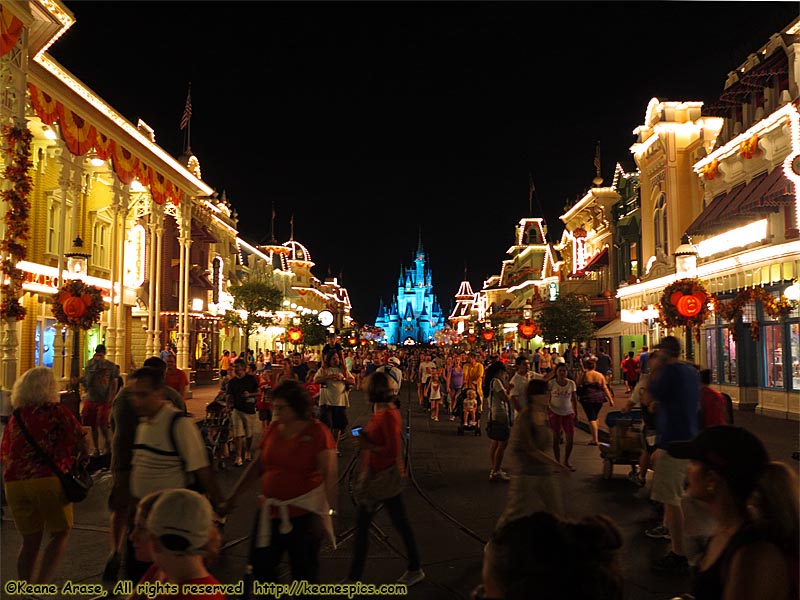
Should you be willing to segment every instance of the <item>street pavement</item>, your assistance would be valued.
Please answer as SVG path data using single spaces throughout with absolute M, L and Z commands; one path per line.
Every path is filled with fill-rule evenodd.
M 409 599 L 469 598 L 471 590 L 480 583 L 483 547 L 505 505 L 508 484 L 489 482 L 489 441 L 486 436 L 456 435 L 456 424 L 446 419 L 434 423 L 419 406 L 411 385 L 405 384 L 401 395 L 403 416 L 409 448 L 409 482 L 403 495 L 421 553 L 426 579 L 409 590 Z M 610 480 L 602 479 L 602 461 L 597 447 L 589 446 L 588 424 L 580 421 L 572 461 L 578 471 L 562 479 L 567 516 L 575 518 L 603 512 L 617 523 L 625 539 L 622 551 L 626 600 L 666 600 L 689 590 L 689 577 L 662 575 L 649 571 L 650 561 L 667 552 L 667 541 L 645 538 L 643 531 L 657 522 L 655 508 L 638 493 L 639 488 L 627 479 L 628 465 L 615 465 Z M 55 581 L 99 582 L 108 550 L 108 512 L 105 504 L 110 486 L 110 476 L 100 471 L 88 500 L 75 506 L 75 525 L 68 548 Z M 352 552 L 352 530 L 355 520 L 354 504 L 349 491 L 356 464 L 356 443 L 352 437 L 341 442 L 339 512 L 335 525 L 339 541 L 338 548 L 322 547 L 322 582 L 337 582 L 346 576 Z M 227 519 L 223 532 L 223 553 L 212 571 L 222 582 L 237 582 L 245 572 L 250 530 L 255 516 L 257 488 L 254 484 Z M 367 583 L 392 583 L 406 568 L 403 543 L 382 511 L 375 518 L 364 579 Z M 774 459 L 798 464 L 789 457 L 798 449 L 798 423 L 737 411 L 736 423 L 748 428 L 761 437 Z M 0 580 L 3 584 L 14 576 L 20 538 L 7 512 L 2 518 Z M 187 407 L 196 419 L 204 417 L 206 404 L 217 394 L 216 385 L 196 387 Z M 352 391 L 350 414 L 351 425 L 367 423 L 370 409 L 362 392 Z M 224 489 L 231 489 L 242 469 L 230 468 L 216 472 Z M 614 386 L 617 402 L 626 398 L 623 386 Z M 600 419 L 602 431 L 606 432 L 604 414 L 617 408 L 604 407 Z M 10 597 L 2 587 L 0 598 Z

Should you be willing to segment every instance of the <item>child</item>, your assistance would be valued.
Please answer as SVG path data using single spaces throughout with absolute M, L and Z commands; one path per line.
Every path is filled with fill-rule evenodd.
M 439 406 L 444 399 L 446 384 L 445 380 L 439 373 L 439 369 L 433 368 L 431 371 L 431 375 L 425 387 L 425 397 L 427 397 L 430 403 L 430 409 L 431 419 L 438 422 L 439 420 Z
M 314 377 L 318 369 L 313 367 L 309 369 L 308 377 L 304 385 L 312 400 L 312 415 L 317 419 L 319 412 L 319 400 L 321 385 L 318 383 L 314 382 Z
M 271 377 L 265 369 L 257 378 L 259 381 L 259 390 L 256 408 L 262 425 L 262 429 L 266 430 L 271 422 L 272 418 Z
M 462 409 L 463 415 L 463 426 L 471 426 L 476 424 L 476 413 L 478 404 L 476 391 L 471 388 L 466 391 Z

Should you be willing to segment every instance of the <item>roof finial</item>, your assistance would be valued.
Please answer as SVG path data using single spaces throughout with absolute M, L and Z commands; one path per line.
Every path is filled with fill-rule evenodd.
M 276 217 L 275 204 L 273 200 L 272 205 L 271 221 L 270 228 L 270 244 L 277 244 L 277 241 L 275 237 L 275 221 Z
M 294 241 L 294 218 L 293 213 L 290 218 L 290 241 Z
M 603 183 L 603 179 L 601 175 L 600 149 L 600 142 L 598 139 L 596 146 L 596 150 L 594 160 L 594 164 L 596 171 L 596 176 L 593 180 L 593 182 L 597 188 Z
M 422 228 L 420 224 L 419 228 L 419 232 L 418 245 L 417 254 L 423 254 L 422 233 Z

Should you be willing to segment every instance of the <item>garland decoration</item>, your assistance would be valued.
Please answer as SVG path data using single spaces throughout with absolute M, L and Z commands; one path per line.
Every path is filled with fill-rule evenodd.
M 105 309 L 105 305 L 100 288 L 86 284 L 81 280 L 75 279 L 67 282 L 61 289 L 52 307 L 52 312 L 57 322 L 70 328 L 87 330 L 100 320 L 100 316 Z
M 714 297 L 712 301 L 715 310 L 723 320 L 733 325 L 737 319 L 743 315 L 744 306 L 751 301 L 757 301 L 761 302 L 764 312 L 773 319 L 780 319 L 785 318 L 797 308 L 798 303 L 789 299 L 782 295 L 777 298 L 762 287 L 742 289 L 731 300 L 727 301 Z M 758 322 L 754 320 L 749 325 L 750 333 L 753 340 L 757 341 L 760 336 L 760 330 Z M 731 327 L 732 336 L 735 340 L 735 328 Z
M 693 327 L 694 338 L 700 343 L 700 327 L 706 319 L 709 312 L 708 303 L 710 297 L 704 286 L 698 279 L 692 278 L 677 280 L 665 288 L 658 306 L 661 323 L 667 327 Z
M 26 128 L 18 128 L 5 124 L 0 130 L 3 141 L 2 151 L 6 157 L 6 166 L 3 172 L 3 178 L 10 184 L 0 194 L 8 207 L 4 218 L 6 229 L 4 237 L 0 242 L 0 252 L 4 253 L 0 261 L 0 272 L 4 281 L 0 289 L 3 298 L 0 304 L 0 317 L 21 320 L 25 318 L 26 308 L 19 303 L 24 292 L 22 288 L 24 273 L 15 265 L 26 258 L 29 227 L 30 197 L 32 186 L 32 179 L 29 172 L 32 167 L 30 154 L 32 135 Z

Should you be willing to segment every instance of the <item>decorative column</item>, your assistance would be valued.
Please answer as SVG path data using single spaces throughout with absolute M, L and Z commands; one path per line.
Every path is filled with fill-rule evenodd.
M 116 327 L 116 358 L 115 363 L 119 365 L 121 373 L 126 374 L 128 370 L 128 364 L 126 360 L 127 352 L 125 334 L 125 323 L 126 311 L 124 302 L 125 292 L 125 253 L 127 238 L 127 219 L 131 198 L 129 186 L 126 186 L 121 199 L 119 212 L 120 222 L 119 244 L 115 248 L 118 259 L 118 270 L 119 302 L 116 308 L 116 323 L 109 322 L 109 329 Z
M 154 347 L 153 355 L 158 355 L 161 348 L 161 329 L 160 331 L 161 317 L 162 275 L 162 264 L 164 255 L 163 246 L 164 213 L 162 208 L 152 203 L 153 213 L 156 218 L 155 223 L 156 241 L 155 239 L 156 253 L 156 269 L 155 286 L 153 306 L 154 333 L 153 331 Z
M 118 308 L 116 304 L 117 288 L 121 293 L 122 287 L 119 283 L 121 279 L 118 261 L 119 236 L 119 217 L 121 209 L 129 192 L 129 185 L 123 185 L 115 176 L 114 181 L 114 194 L 111 206 L 112 210 L 110 272 L 111 300 L 107 314 L 105 341 L 108 360 L 119 365 L 119 355 L 117 334 L 115 327 Z
M 177 367 L 182 370 L 188 371 L 189 363 L 189 280 L 191 233 L 191 199 L 184 196 L 179 206 L 179 226 L 180 232 L 179 301 Z
M 81 187 L 81 169 L 75 162 L 75 157 L 64 146 L 63 141 L 59 140 L 60 151 L 59 156 L 59 161 L 61 168 L 59 183 L 61 194 L 60 219 L 59 230 L 60 228 L 57 269 L 59 289 L 64 283 L 64 278 L 66 262 L 65 255 L 68 241 L 74 239 L 76 224 L 73 217 L 72 229 L 67 232 L 67 199 L 72 196 L 74 204 L 78 202 L 78 197 Z M 80 367 L 80 357 L 75 356 L 75 351 L 74 337 L 77 333 L 68 329 L 66 334 L 65 345 L 62 355 L 64 359 L 62 370 L 64 374 L 61 382 L 64 389 L 70 382 L 71 373 L 66 365 L 72 365 L 74 359 L 78 359 Z
M 145 356 L 149 357 L 157 354 L 157 342 L 155 337 L 157 313 L 155 311 L 156 267 L 156 262 L 159 258 L 158 246 L 155 241 L 156 223 L 156 216 L 154 210 L 155 204 L 149 199 L 150 207 L 150 211 L 148 216 L 147 231 L 147 245 L 148 249 L 147 264 L 148 294 L 147 334 L 146 339 Z

